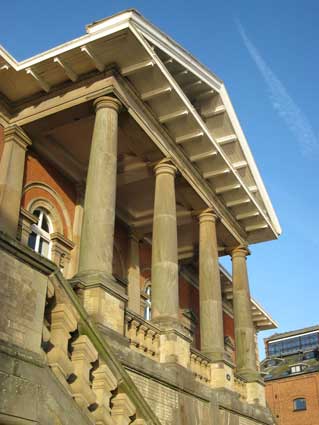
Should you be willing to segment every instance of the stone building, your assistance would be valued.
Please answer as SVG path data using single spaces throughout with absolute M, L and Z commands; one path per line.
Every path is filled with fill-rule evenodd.
M 261 369 L 264 376 L 266 387 L 266 399 L 278 425 L 319 425 L 319 326 L 314 326 L 306 328 L 284 333 L 277 334 L 265 339 L 266 357 L 261 363 Z
M 132 9 L 87 26 L 86 35 L 19 63 L 1 47 L 0 52 L 0 304 L 0 423 L 10 424 L 115 425 L 134 424 L 233 425 L 274 424 L 265 402 L 264 384 L 259 371 L 255 332 L 276 327 L 273 320 L 250 296 L 246 259 L 249 245 L 276 239 L 280 233 L 280 226 L 223 83 L 180 46 Z M 219 264 L 219 256 L 232 256 L 232 278 Z

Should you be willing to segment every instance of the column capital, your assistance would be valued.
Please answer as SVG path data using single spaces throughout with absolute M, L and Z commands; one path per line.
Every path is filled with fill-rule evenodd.
M 167 174 L 171 175 L 175 177 L 177 170 L 177 169 L 169 159 L 163 159 L 155 165 L 154 169 L 156 176 L 160 175 L 161 174 Z
M 5 143 L 9 142 L 13 142 L 17 144 L 26 151 L 28 147 L 32 145 L 32 143 L 28 136 L 26 134 L 22 129 L 22 128 L 16 125 L 10 125 L 4 129 L 4 141 Z
M 251 255 L 251 253 L 248 247 L 246 246 L 241 245 L 237 247 L 236 247 L 231 250 L 230 249 L 230 254 L 232 258 L 237 257 L 246 257 L 249 255 Z
M 214 223 L 218 220 L 218 216 L 213 208 L 207 208 L 199 213 L 198 216 L 200 223 L 205 222 L 214 222 Z
M 114 111 L 119 112 L 122 107 L 122 104 L 117 98 L 109 96 L 102 96 L 100 97 L 95 99 L 93 103 L 96 112 L 100 109 L 106 108 L 116 110 Z

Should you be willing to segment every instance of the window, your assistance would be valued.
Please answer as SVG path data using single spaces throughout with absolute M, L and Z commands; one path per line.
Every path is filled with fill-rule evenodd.
M 47 214 L 43 209 L 37 208 L 33 213 L 38 219 L 38 223 L 32 225 L 32 231 L 29 237 L 28 246 L 41 255 L 47 258 L 51 257 L 50 256 L 50 233 L 52 233 L 52 226 Z
M 290 368 L 292 374 L 293 373 L 298 373 L 302 371 L 302 365 L 297 365 L 293 366 Z
M 294 411 L 306 410 L 306 400 L 303 398 L 296 398 L 293 403 L 294 407 Z
M 144 292 L 146 296 L 144 311 L 144 319 L 147 320 L 151 320 L 151 286 L 152 285 L 148 284 L 145 289 Z

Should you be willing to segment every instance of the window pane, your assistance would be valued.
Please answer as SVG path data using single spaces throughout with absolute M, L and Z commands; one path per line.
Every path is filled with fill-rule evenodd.
M 294 410 L 306 410 L 306 400 L 303 398 L 298 398 L 300 399 L 295 399 L 294 402 Z
M 42 222 L 42 226 L 41 227 L 44 231 L 49 232 L 49 226 L 47 218 L 45 214 L 43 214 Z
M 34 215 L 39 218 L 40 214 L 41 211 L 38 209 L 37 209 L 33 212 L 33 216 Z
M 37 235 L 33 232 L 32 232 L 29 237 L 28 244 L 28 246 L 34 250 L 35 248 L 36 241 L 36 237 Z
M 45 257 L 48 257 L 49 251 L 49 243 L 45 240 L 42 238 L 40 239 L 39 252 L 40 254 Z

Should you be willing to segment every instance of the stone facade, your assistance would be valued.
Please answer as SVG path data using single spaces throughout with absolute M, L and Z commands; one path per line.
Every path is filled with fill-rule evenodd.
M 208 79 L 203 68 L 187 55 L 179 62 L 141 40 L 131 25 L 142 17 L 133 10 L 87 28 L 87 44 L 80 45 L 80 62 L 73 62 L 73 42 L 68 44 L 69 58 L 57 52 L 52 61 L 42 63 L 48 71 L 39 73 L 36 66 L 30 66 L 24 75 L 29 79 L 29 95 L 24 94 L 25 84 L 20 82 L 19 70 L 0 64 L 5 79 L 13 72 L 18 92 L 13 96 L 0 86 L 10 105 L 9 110 L 0 97 L 0 153 L 0 303 L 0 368 L 1 380 L 0 423 L 128 425 L 274 424 L 265 403 L 264 384 L 258 369 L 255 332 L 274 327 L 274 322 L 250 297 L 247 263 L 248 245 L 276 238 L 280 232 L 276 218 L 224 88 L 212 73 Z M 231 255 L 233 263 L 232 278 L 218 264 L 221 255 Z M 117 33 L 117 19 L 123 19 L 128 28 L 109 39 L 99 26 Z M 229 143 L 241 144 L 236 159 L 227 151 Z M 55 83 L 46 80 L 53 66 L 57 70 Z M 97 40 L 108 45 L 107 50 L 88 41 Z M 169 47 L 185 53 L 168 39 Z M 143 20 L 145 32 L 150 24 Z

